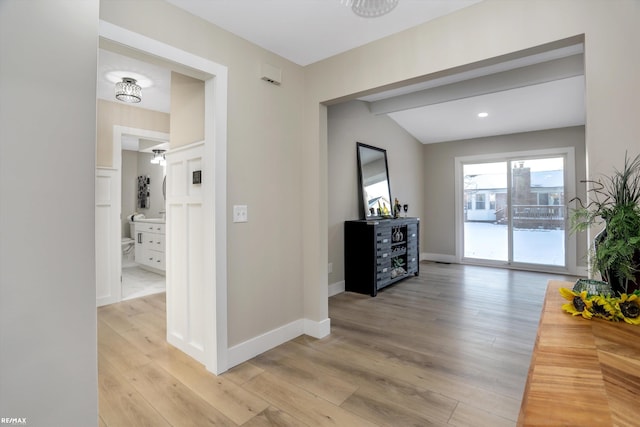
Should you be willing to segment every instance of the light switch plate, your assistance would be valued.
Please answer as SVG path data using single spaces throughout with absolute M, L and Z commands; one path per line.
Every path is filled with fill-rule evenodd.
M 248 222 L 248 212 L 247 205 L 234 205 L 233 208 L 233 222 Z

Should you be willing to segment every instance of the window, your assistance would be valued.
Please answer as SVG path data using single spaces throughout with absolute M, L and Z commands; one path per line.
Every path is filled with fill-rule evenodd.
M 485 210 L 485 194 L 479 193 L 480 194 L 476 194 L 476 199 L 475 206 L 476 210 Z
M 538 205 L 549 205 L 549 194 L 547 193 L 539 193 L 538 198 Z

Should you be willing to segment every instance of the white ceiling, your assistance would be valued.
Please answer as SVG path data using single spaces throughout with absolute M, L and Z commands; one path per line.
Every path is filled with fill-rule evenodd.
M 354 14 L 349 7 L 350 0 L 168 0 L 167 1 L 228 31 L 300 65 L 307 65 L 434 19 L 478 2 L 482 0 L 400 0 L 396 8 L 390 13 L 378 18 L 362 18 Z
M 391 13 L 382 17 L 370 19 L 358 17 L 344 4 L 349 0 L 166 0 L 169 2 L 300 65 L 307 65 L 474 4 L 482 0 L 402 0 Z M 584 76 L 573 75 L 541 81 L 496 89 L 491 93 L 472 93 L 443 98 L 440 102 L 433 102 L 379 113 L 388 115 L 423 144 L 579 125 L 584 124 Z M 114 101 L 114 77 L 139 77 L 141 84 L 147 79 L 151 82 L 143 88 L 143 101 L 135 106 L 169 113 L 170 70 L 109 51 L 99 49 L 98 98 Z M 480 77 L 509 70 L 581 53 L 583 46 L 575 46 L 459 74 L 361 98 L 373 104 L 378 101 L 417 91 L 445 90 L 456 86 Z M 482 120 L 476 117 L 482 110 L 490 115 Z

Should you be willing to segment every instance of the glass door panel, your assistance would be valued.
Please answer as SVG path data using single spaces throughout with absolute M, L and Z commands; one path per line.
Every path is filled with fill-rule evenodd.
M 493 163 L 463 164 L 464 200 L 464 257 L 468 258 L 507 262 L 509 258 L 508 232 L 507 179 L 507 162 L 497 162 Z
M 513 245 L 512 254 L 513 262 L 557 266 L 565 266 L 565 222 L 564 177 L 564 157 L 554 157 L 510 161 L 511 167 L 511 228 Z

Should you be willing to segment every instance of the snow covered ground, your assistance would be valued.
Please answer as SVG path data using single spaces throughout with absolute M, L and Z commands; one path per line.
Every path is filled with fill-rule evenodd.
M 531 263 L 558 266 L 565 266 L 565 253 L 564 230 L 516 229 L 513 234 L 514 256 L 514 262 Z M 464 257 L 471 258 L 504 261 L 508 260 L 508 233 L 507 226 L 490 223 L 472 222 L 465 222 L 464 232 L 465 236 L 465 244 Z

